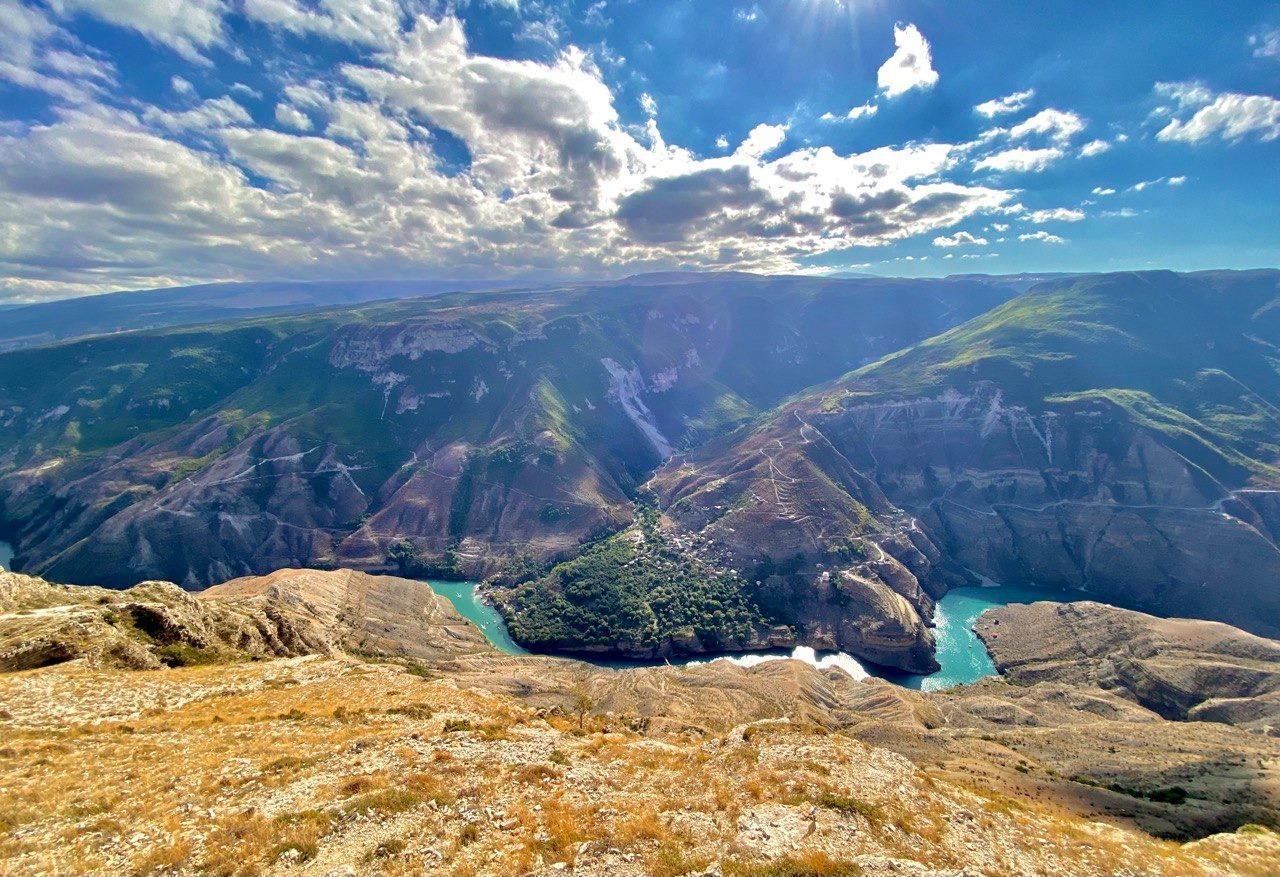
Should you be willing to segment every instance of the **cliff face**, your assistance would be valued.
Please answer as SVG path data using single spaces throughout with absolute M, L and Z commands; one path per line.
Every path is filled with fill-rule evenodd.
M 1280 572 L 1280 552 L 1266 523 L 1272 519 L 1275 495 L 1247 491 L 1237 494 L 1172 447 L 1167 437 L 1147 428 L 1109 401 L 1048 405 L 1038 413 L 1003 403 L 999 388 L 984 383 L 967 396 L 954 391 L 934 398 L 856 405 L 841 414 L 814 419 L 847 453 L 850 463 L 872 473 L 892 501 L 913 514 L 945 556 L 967 569 L 997 581 L 1082 590 L 1105 601 L 1171 613 L 1218 619 L 1267 635 L 1280 633 L 1280 593 L 1272 586 Z
M 201 327 L 113 336 L 0 355 L 0 426 L 11 439 L 0 452 L 0 530 L 16 546 L 18 567 L 35 574 L 118 587 L 160 577 L 192 588 L 284 566 L 387 568 L 390 548 L 408 541 L 421 569 L 449 564 L 477 576 L 520 554 L 542 559 L 572 552 L 586 537 L 624 526 L 631 518 L 630 495 L 674 447 L 695 445 L 795 392 L 981 313 L 1013 293 L 997 284 L 962 281 L 837 281 L 713 276 L 682 281 L 633 281 L 600 288 L 466 294 Z
M 1179 619 L 1163 619 L 1090 601 L 1065 604 L 1040 603 L 1002 607 L 984 614 L 974 626 L 1001 674 L 1017 685 L 1033 685 L 1040 682 L 1093 685 L 1117 693 L 1167 718 L 1225 722 L 1280 736 L 1280 644 L 1220 623 Z
M 1280 633 L 1280 551 L 1276 543 L 1280 378 L 1269 352 L 1280 339 L 1272 305 L 1280 291 L 1274 271 L 1238 275 L 1114 275 L 1045 285 L 968 323 L 799 396 L 756 426 L 671 461 L 651 482 L 672 524 L 711 536 L 744 557 L 803 555 L 803 576 L 812 583 L 825 567 L 880 579 L 927 619 L 932 599 L 975 573 L 999 581 L 1079 589 L 1107 601 L 1157 612 L 1223 620 L 1267 636 Z

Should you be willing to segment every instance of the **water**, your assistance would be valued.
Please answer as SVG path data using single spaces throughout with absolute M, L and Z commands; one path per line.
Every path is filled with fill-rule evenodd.
M 997 673 L 988 654 L 971 627 L 985 610 L 1009 604 L 1070 599 L 1063 591 L 1023 586 L 993 585 L 986 587 L 954 588 L 939 601 L 935 613 L 937 657 L 943 669 L 930 675 L 910 674 L 879 667 L 869 667 L 850 655 L 839 652 L 817 652 L 810 647 L 800 646 L 790 651 L 746 652 L 671 661 L 674 665 L 706 663 L 715 660 L 727 660 L 744 667 L 751 667 L 770 660 L 797 659 L 821 669 L 839 667 L 856 680 L 876 676 L 910 688 L 922 690 L 934 690 L 974 682 Z M 430 584 L 434 590 L 447 598 L 462 615 L 477 624 L 495 648 L 508 654 L 529 654 L 511 638 L 499 613 L 480 598 L 475 582 L 446 582 L 431 580 Z M 653 665 L 645 662 L 597 661 L 601 665 L 621 669 Z
M 985 587 L 967 587 L 951 589 L 938 603 L 934 618 L 935 623 L 936 657 L 942 669 L 930 675 L 896 673 L 887 669 L 876 674 L 906 687 L 922 690 L 935 690 L 975 682 L 982 678 L 996 675 L 996 670 L 985 648 L 972 629 L 978 618 L 986 610 L 1013 603 L 1030 603 L 1040 601 L 1061 602 L 1072 598 L 1062 590 L 1010 585 L 994 585 Z
M 509 634 L 502 618 L 495 608 L 482 600 L 477 591 L 477 582 L 428 580 L 427 582 L 435 592 L 447 598 L 459 613 L 477 625 L 492 645 L 500 651 L 508 654 L 519 655 L 530 653 L 515 642 Z
M 6 542 L 0 541 L 0 570 L 5 571 L 11 571 L 11 564 L 14 553 L 11 545 Z

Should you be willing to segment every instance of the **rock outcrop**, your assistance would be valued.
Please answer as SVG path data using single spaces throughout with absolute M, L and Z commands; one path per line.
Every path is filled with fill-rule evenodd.
M 25 670 L 84 658 L 94 665 L 143 669 L 259 658 L 350 652 L 393 658 L 428 659 L 489 649 L 485 637 L 424 583 L 349 571 L 281 570 L 267 577 L 233 581 L 195 596 L 168 582 L 147 582 L 123 591 L 53 584 L 25 575 L 0 572 L 0 671 Z
M 1093 686 L 1118 694 L 1168 719 L 1218 721 L 1280 735 L 1280 642 L 1258 637 L 1220 623 L 1181 619 L 1163 619 L 1094 602 L 1025 604 L 1014 604 L 985 612 L 974 627 L 1004 678 L 1020 686 L 1043 682 Z

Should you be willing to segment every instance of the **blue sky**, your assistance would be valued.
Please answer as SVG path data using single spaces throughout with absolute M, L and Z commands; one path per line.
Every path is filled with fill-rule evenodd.
M 0 300 L 27 300 L 206 280 L 351 277 L 500 278 L 603 277 L 670 268 L 934 275 L 950 273 L 1277 266 L 1280 262 L 1280 2 L 1060 3 L 862 0 L 469 0 L 171 0 L 0 0 Z

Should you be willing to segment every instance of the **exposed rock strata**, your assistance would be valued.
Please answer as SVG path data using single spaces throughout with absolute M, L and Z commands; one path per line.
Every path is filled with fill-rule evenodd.
M 96 665 L 152 670 L 166 663 L 205 663 L 253 657 L 283 657 L 344 651 L 420 659 L 489 649 L 482 635 L 424 583 L 349 571 L 326 572 L 282 570 L 265 577 L 236 580 L 194 596 L 170 583 L 147 582 L 124 591 L 52 584 L 25 575 L 0 572 L 0 671 L 24 670 L 84 658 Z
M 1280 644 L 1219 623 L 1181 619 L 1162 619 L 1093 602 L 1043 603 L 1010 605 L 983 613 L 975 628 L 1000 672 L 1010 681 L 1023 686 L 1044 682 L 1093 686 L 1117 693 L 1166 718 L 1217 721 L 1280 735 Z

